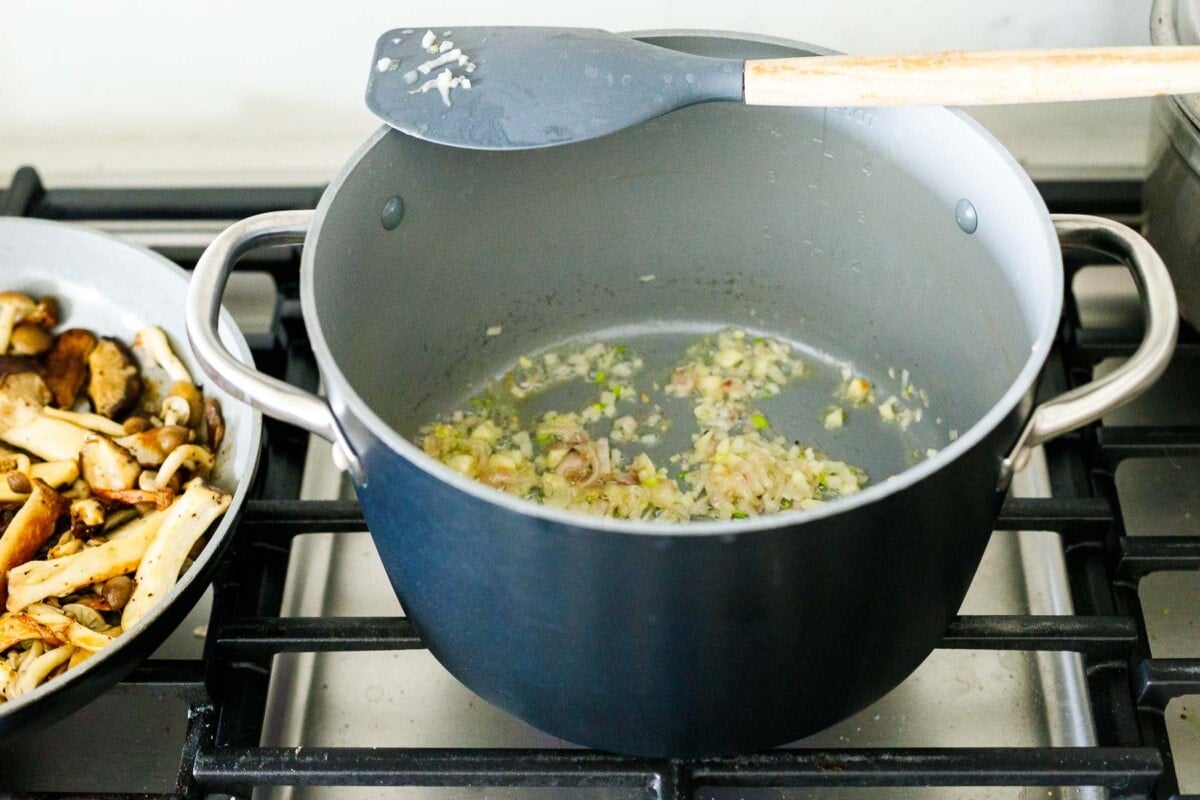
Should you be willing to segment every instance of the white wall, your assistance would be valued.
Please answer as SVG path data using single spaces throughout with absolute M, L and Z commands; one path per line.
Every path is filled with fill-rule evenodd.
M 907 0 L 862 0 L 842 2 L 742 0 L 617 0 L 580 4 L 551 0 L 443 0 L 439 3 L 383 2 L 144 0 L 137 2 L 0 0 L 0 185 L 20 163 L 35 163 L 51 183 L 149 182 L 308 181 L 327 179 L 375 124 L 361 101 L 374 38 L 387 28 L 489 24 L 539 24 L 601 27 L 610 29 L 691 28 L 741 30 L 794 38 L 853 52 L 1145 43 L 1151 0 Z M 1138 175 L 1145 156 L 1147 105 L 1143 100 L 1044 107 L 1014 107 L 978 110 L 977 114 L 1035 174 Z

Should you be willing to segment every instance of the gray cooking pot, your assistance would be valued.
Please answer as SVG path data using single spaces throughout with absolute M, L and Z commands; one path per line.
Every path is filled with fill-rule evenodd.
M 1200 328 L 1200 183 L 1200 94 L 1154 97 L 1152 110 L 1150 173 L 1144 185 L 1145 235 L 1163 258 L 1173 279 L 1181 314 L 1196 327 Z M 1156 0 L 1152 6 L 1151 39 L 1156 45 L 1200 45 L 1200 4 L 1194 0 Z
M 774 746 L 827 726 L 875 700 L 904 679 L 938 644 L 979 563 L 1012 468 L 1039 442 L 1090 421 L 1146 388 L 1168 363 L 1178 321 L 1163 264 L 1137 233 L 1103 219 L 1049 216 L 1027 175 L 983 129 L 958 111 L 936 108 L 871 110 L 754 108 L 710 103 L 608 137 L 540 151 L 486 152 L 444 149 L 383 128 L 364 145 L 327 190 L 316 212 L 266 214 L 235 224 L 214 241 L 195 271 L 186 317 L 193 346 L 214 380 L 250 404 L 330 439 L 353 479 L 363 512 L 396 592 L 433 654 L 470 689 L 526 721 L 576 743 L 653 756 L 705 756 Z M 818 422 L 803 434 L 866 468 L 875 480 L 863 491 L 813 510 L 727 522 L 651 523 L 596 518 L 525 502 L 464 478 L 428 457 L 406 438 L 524 353 L 617 330 L 650 341 L 661 331 L 714 329 L 725 323 L 766 330 L 842 360 L 883 382 L 888 364 L 912 368 L 942 420 L 940 452 L 905 471 L 882 425 L 850 422 L 843 440 L 827 440 Z M 1032 389 L 1058 326 L 1063 291 L 1060 244 L 1115 255 L 1129 263 L 1142 288 L 1148 323 L 1145 342 L 1125 365 L 1102 380 L 1032 410 Z M 322 400 L 235 364 L 214 339 L 214 312 L 232 263 L 253 246 L 302 242 L 302 307 L 328 397 Z M 755 58 L 818 52 L 806 45 L 720 33 L 652 33 L 639 37 L 703 55 Z M 820 419 L 821 407 L 799 405 L 792 422 Z

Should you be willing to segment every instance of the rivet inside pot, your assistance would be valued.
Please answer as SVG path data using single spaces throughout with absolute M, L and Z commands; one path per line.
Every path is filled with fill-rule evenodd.
M 975 208 L 969 200 L 963 198 L 958 201 L 955 208 L 955 214 L 956 220 L 959 226 L 965 233 L 970 234 L 974 233 L 978 227 L 978 216 Z
M 403 217 L 404 211 L 404 204 L 402 198 L 397 195 L 388 199 L 384 204 L 381 217 L 381 221 L 385 230 L 394 230 L 400 223 Z

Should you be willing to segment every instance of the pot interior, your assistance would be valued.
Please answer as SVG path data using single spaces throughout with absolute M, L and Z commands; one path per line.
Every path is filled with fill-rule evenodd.
M 1058 316 L 1061 299 L 1060 257 L 1037 193 L 1010 156 L 963 115 L 941 108 L 862 109 L 760 108 L 723 103 L 694 106 L 601 139 L 548 149 L 512 152 L 465 151 L 433 145 L 390 131 L 381 131 L 329 191 L 308 262 L 317 324 L 346 382 L 377 415 L 406 437 L 456 407 L 523 356 L 561 344 L 602 339 L 625 343 L 645 354 L 647 380 L 664 380 L 683 345 L 701 332 L 733 325 L 793 341 L 810 365 L 843 361 L 876 384 L 879 400 L 900 392 L 901 370 L 930 397 L 922 420 L 905 431 L 880 422 L 877 412 L 852 414 L 842 430 L 826 431 L 821 422 L 838 380 L 828 365 L 765 406 L 774 430 L 865 468 L 876 483 L 976 424 L 1012 385 Z M 719 36 L 665 36 L 648 40 L 700 54 L 749 58 L 795 54 L 796 48 Z M 402 220 L 392 228 L 385 219 L 397 197 L 403 205 Z M 978 219 L 974 233 L 963 230 L 964 200 Z M 676 420 L 678 433 L 695 429 Z

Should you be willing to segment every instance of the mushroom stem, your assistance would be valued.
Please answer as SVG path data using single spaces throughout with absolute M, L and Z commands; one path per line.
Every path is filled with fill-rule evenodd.
M 127 631 L 151 609 L 173 586 L 189 552 L 211 523 L 224 512 L 231 502 L 231 495 L 196 480 L 167 512 L 162 524 L 146 551 L 136 572 L 136 587 L 122 614 L 122 627 Z
M 159 367 L 166 371 L 172 381 L 194 383 L 187 369 L 174 353 L 171 348 L 164 331 L 156 326 L 150 326 L 139 331 L 134 340 L 134 345 L 145 350 Z
M 86 429 L 98 432 L 110 437 L 117 438 L 125 436 L 125 430 L 123 425 L 98 414 L 69 411 L 47 406 L 41 412 L 47 416 L 65 421 Z
M 171 479 L 179 469 L 183 468 L 194 474 L 205 476 L 210 472 L 216 462 L 212 453 L 202 446 L 189 444 L 176 447 L 165 459 L 154 480 L 154 489 L 161 489 L 167 486 Z

